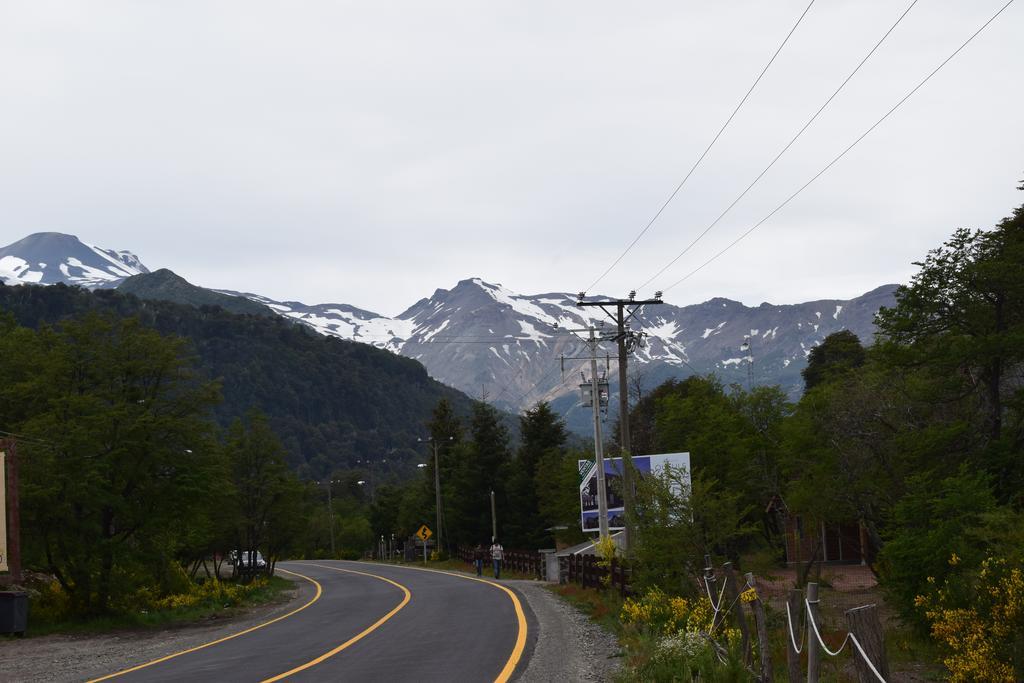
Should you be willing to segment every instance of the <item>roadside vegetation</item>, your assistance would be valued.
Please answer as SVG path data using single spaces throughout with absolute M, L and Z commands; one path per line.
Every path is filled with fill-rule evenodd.
M 295 586 L 294 582 L 278 576 L 264 576 L 245 583 L 235 581 L 210 579 L 200 583 L 183 581 L 180 592 L 167 594 L 159 598 L 148 592 L 143 592 L 127 597 L 102 616 L 82 617 L 71 610 L 66 595 L 57 583 L 45 584 L 36 589 L 32 607 L 30 636 L 39 636 L 54 633 L 95 633 L 112 631 L 168 627 L 209 622 L 230 617 L 246 609 L 285 600 Z
M 860 598 L 883 605 L 890 659 L 896 670 L 919 681 L 944 675 L 955 681 L 1024 681 L 1024 388 L 1024 206 L 990 231 L 957 230 L 946 244 L 927 253 L 911 283 L 898 289 L 896 305 L 879 312 L 877 339 L 867 348 L 851 333 L 835 333 L 809 351 L 805 394 L 794 405 L 774 387 L 724 387 L 712 376 L 665 383 L 642 397 L 630 415 L 636 453 L 689 451 L 695 456 L 691 483 L 672 469 L 641 481 L 634 521 L 634 600 L 620 606 L 617 597 L 571 587 L 558 589 L 617 631 L 627 659 L 626 680 L 701 680 L 748 680 L 751 675 L 736 668 L 733 637 L 727 631 L 715 640 L 726 650 L 713 657 L 702 618 L 709 606 L 701 581 L 706 554 L 767 579 L 780 570 L 785 540 L 800 532 L 787 522 L 799 518 L 813 549 L 796 567 L 793 584 L 827 583 L 829 570 L 821 564 L 820 528 L 855 522 L 867 538 L 869 563 L 878 581 L 878 593 Z M 785 612 L 767 604 L 775 666 L 784 665 Z M 842 681 L 853 674 L 827 659 L 822 674 Z M 842 596 L 826 588 L 822 604 Z M 838 618 L 836 632 L 822 634 L 827 638 L 846 634 Z

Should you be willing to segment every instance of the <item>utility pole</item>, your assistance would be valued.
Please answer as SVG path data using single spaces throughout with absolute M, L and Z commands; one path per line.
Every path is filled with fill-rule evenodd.
M 617 330 L 616 338 L 618 350 L 620 444 L 623 458 L 623 488 L 625 527 L 622 547 L 628 551 L 630 544 L 630 530 L 635 494 L 629 426 L 628 390 L 627 386 L 628 352 L 643 341 L 641 335 L 628 330 L 627 324 L 644 305 L 663 304 L 661 291 L 656 292 L 653 299 L 637 301 L 635 297 L 635 291 L 631 291 L 627 300 L 615 299 L 586 301 L 586 292 L 579 292 L 577 306 L 582 307 L 599 307 L 615 322 Z
M 434 472 L 435 490 L 437 545 L 436 546 L 439 553 L 442 546 L 442 504 L 439 474 L 439 452 L 440 444 L 435 438 L 431 437 L 426 439 L 418 438 L 417 441 L 421 443 L 428 443 L 432 445 L 434 460 Z M 447 441 L 452 441 L 454 437 L 449 437 Z
M 591 395 L 594 429 L 596 472 L 598 493 L 599 537 L 603 541 L 608 537 L 609 533 L 607 502 L 607 496 L 600 412 L 600 392 L 597 374 L 597 363 L 596 358 L 597 340 L 594 333 L 594 329 L 590 327 L 588 340 L 590 344 L 590 371 Z
M 580 339 L 586 344 L 589 350 L 590 372 L 590 392 L 589 403 L 592 408 L 593 416 L 598 507 L 599 536 L 603 541 L 609 534 L 609 529 L 606 481 L 603 450 L 603 440 L 601 424 L 601 403 L 600 382 L 597 372 L 597 352 L 599 343 L 608 338 L 604 337 L 599 338 L 595 334 L 596 330 L 592 327 L 580 330 L 567 330 L 572 333 L 587 332 L 589 337 Z M 586 377 L 584 383 L 581 388 L 586 387 Z
M 497 530 L 496 519 L 496 515 L 495 494 L 493 488 L 490 492 L 491 513 L 492 521 L 492 544 L 496 541 L 497 537 L 496 528 Z
M 330 532 L 331 556 L 333 560 L 336 556 L 334 522 L 332 498 L 332 488 L 333 480 L 329 479 L 327 482 L 327 497 L 328 503 L 327 507 L 328 511 L 328 523 Z

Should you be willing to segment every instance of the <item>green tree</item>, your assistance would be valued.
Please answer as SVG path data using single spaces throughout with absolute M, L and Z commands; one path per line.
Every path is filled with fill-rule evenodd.
M 578 460 L 593 457 L 587 453 L 568 451 L 564 449 L 548 449 L 542 455 L 537 467 L 535 478 L 535 487 L 541 528 L 566 527 L 553 533 L 555 540 L 564 544 L 571 544 L 582 542 L 586 537 L 581 528 L 581 512 L 579 487 L 580 481 Z
M 508 514 L 512 514 L 507 497 L 506 479 L 511 456 L 509 433 L 496 409 L 484 402 L 476 402 L 470 420 L 468 441 L 457 451 L 458 460 L 451 477 L 452 485 L 447 522 L 452 544 L 476 544 L 491 537 L 490 491 L 495 491 L 500 536 Z
M 1018 208 L 991 231 L 957 230 L 943 246 L 929 252 L 909 285 L 898 288 L 896 306 L 880 310 L 877 321 L 885 362 L 895 367 L 916 369 L 930 379 L 927 397 L 935 403 L 957 404 L 961 418 L 970 421 L 978 439 L 974 461 L 993 476 L 1000 500 L 1019 497 L 1024 485 L 1024 425 L 1021 410 L 1024 405 L 1024 392 L 1018 379 L 1024 356 L 1024 207 Z
M 842 330 L 826 336 L 821 344 L 813 347 L 808 356 L 808 364 L 801 372 L 805 385 L 805 389 L 809 390 L 820 384 L 864 365 L 866 358 L 866 352 L 857 335 L 848 330 Z
M 513 547 L 536 548 L 550 538 L 547 528 L 540 511 L 537 487 L 537 476 L 540 465 L 547 454 L 552 453 L 555 458 L 562 454 L 567 437 L 564 421 L 552 411 L 546 402 L 540 402 L 520 416 L 520 444 L 508 476 L 509 517 L 504 526 L 505 542 Z
M 690 478 L 683 468 L 667 466 L 664 471 L 652 473 L 639 481 L 635 520 L 634 543 L 636 582 L 644 588 L 658 587 L 673 593 L 692 596 L 702 574 L 704 554 L 735 559 L 739 552 L 757 532 L 756 526 L 750 523 L 751 507 L 744 504 L 742 495 L 725 489 L 716 480 L 697 473 Z
M 182 531 L 201 528 L 209 520 L 203 508 L 215 496 L 219 465 L 207 413 L 219 397 L 216 385 L 200 379 L 186 358 L 182 342 L 143 328 L 136 320 L 122 320 L 94 315 L 63 323 L 59 329 L 44 328 L 34 335 L 8 328 L 6 336 L 28 344 L 23 352 L 8 347 L 0 365 L 30 370 L 17 385 L 24 393 L 19 407 L 5 407 L 6 414 L 23 415 L 16 430 L 32 438 L 25 445 L 23 504 L 27 562 L 53 573 L 70 599 L 73 611 L 80 614 L 104 614 L 143 586 L 165 591 L 180 573 L 170 570 L 185 545 L 199 543 Z
M 285 450 L 262 414 L 252 411 L 244 420 L 237 420 L 229 428 L 225 447 L 233 489 L 232 501 L 234 525 L 233 548 L 250 553 L 249 557 L 254 559 L 256 551 L 261 551 L 271 563 L 288 547 L 287 540 L 294 529 L 294 523 L 300 509 L 297 503 L 302 490 L 294 476 L 287 468 Z
M 941 584 L 954 569 L 949 560 L 954 554 L 965 567 L 978 567 L 986 556 L 986 545 L 978 542 L 972 531 L 983 525 L 986 517 L 998 512 L 988 479 L 982 474 L 964 469 L 955 476 L 936 482 L 924 475 L 913 477 L 909 483 L 910 492 L 894 507 L 893 525 L 880 556 L 885 587 L 894 605 L 908 623 L 915 624 L 923 633 L 926 629 L 925 615 L 915 607 L 915 599 L 930 592 L 935 581 Z

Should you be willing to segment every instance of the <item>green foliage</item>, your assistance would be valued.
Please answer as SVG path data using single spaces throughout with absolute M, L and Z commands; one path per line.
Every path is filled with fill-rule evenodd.
M 971 449 L 972 460 L 992 475 L 1000 501 L 1019 500 L 1024 486 L 1024 422 L 1021 411 L 1024 390 L 1019 381 L 1019 371 L 1024 361 L 1024 206 L 989 232 L 958 229 L 944 245 L 929 252 L 910 284 L 897 289 L 897 305 L 878 314 L 878 330 L 884 341 L 879 347 L 886 363 L 894 367 L 911 368 L 931 380 L 931 402 L 956 408 L 977 440 Z
M 951 675 L 950 681 L 963 683 L 969 681 L 1024 681 L 1024 566 L 1019 546 L 1011 561 L 1005 558 L 986 558 L 977 566 L 967 565 L 955 554 L 949 557 L 950 572 L 943 581 L 933 583 L 927 592 L 918 598 L 917 604 L 929 622 L 931 633 L 948 655 L 943 660 Z
M 818 345 L 812 348 L 808 356 L 808 363 L 801 373 L 807 390 L 848 373 L 863 365 L 866 360 L 866 352 L 857 335 L 847 329 L 829 335 Z
M 536 493 L 540 528 L 567 527 L 552 534 L 557 541 L 567 544 L 573 544 L 583 541 L 585 536 L 580 527 L 579 477 L 578 460 L 593 457 L 589 454 L 553 448 L 545 451 L 538 462 L 534 482 Z
M 963 470 L 956 476 L 936 482 L 925 476 L 914 477 L 909 483 L 909 493 L 894 507 L 891 532 L 879 558 L 886 587 L 894 605 L 906 620 L 924 630 L 924 615 L 915 607 L 915 598 L 929 591 L 929 578 L 943 582 L 950 570 L 949 557 L 954 554 L 963 559 L 965 565 L 978 567 L 987 550 L 977 542 L 968 532 L 981 525 L 985 516 L 997 510 L 988 479 L 984 475 Z
M 269 563 L 292 549 L 296 534 L 301 531 L 303 489 L 286 465 L 284 448 L 270 428 L 265 417 L 253 411 L 244 421 L 238 420 L 229 427 L 225 449 L 232 487 L 230 495 L 224 497 L 226 513 L 232 517 L 234 526 L 231 548 L 247 551 L 263 551 Z
M 494 490 L 499 522 L 502 526 L 511 510 L 507 496 L 506 478 L 511 458 L 510 435 L 499 414 L 492 406 L 479 402 L 474 405 L 469 426 L 469 440 L 456 451 L 458 459 L 451 476 L 451 494 L 446 496 L 446 521 L 452 544 L 476 544 L 491 538 L 492 534 L 490 492 Z
M 634 580 L 640 588 L 660 587 L 675 594 L 693 596 L 702 573 L 704 554 L 734 558 L 757 533 L 757 527 L 748 521 L 752 508 L 744 503 L 742 494 L 724 489 L 717 481 L 699 471 L 692 474 L 692 483 L 687 482 L 686 472 L 682 468 L 667 466 L 664 471 L 644 477 L 638 485 L 633 552 L 636 560 Z
M 70 612 L 68 599 L 57 582 L 48 584 L 31 594 L 31 636 L 43 636 L 51 633 L 104 632 L 116 629 L 160 628 L 197 622 L 234 613 L 239 609 L 272 602 L 294 586 L 293 582 L 279 577 L 262 577 L 246 584 L 227 581 L 206 580 L 201 582 L 187 582 L 179 592 L 159 596 L 150 591 L 141 591 L 125 602 L 124 610 L 99 616 L 83 617 Z
M 556 460 L 564 458 L 567 435 L 563 420 L 551 410 L 547 403 L 540 402 L 520 417 L 520 444 L 508 475 L 508 498 L 511 514 L 508 523 L 503 525 L 504 542 L 510 547 L 537 548 L 549 544 L 550 535 L 544 530 L 551 527 L 541 512 L 538 488 L 542 462 L 547 458 Z
M 448 400 L 456 414 L 468 415 L 472 403 L 466 396 L 430 378 L 420 363 L 368 345 L 324 337 L 305 327 L 276 316 L 234 315 L 214 306 L 195 307 L 162 301 L 142 300 L 110 290 L 90 292 L 63 285 L 0 287 L 0 311 L 9 311 L 20 325 L 33 328 L 96 311 L 124 319 L 136 316 L 144 327 L 186 339 L 198 371 L 209 378 L 219 378 L 223 401 L 214 407 L 215 420 L 224 428 L 254 409 L 261 411 L 287 451 L 289 464 L 303 479 L 323 479 L 336 469 L 354 469 L 357 461 L 404 444 L 389 459 L 400 472 L 408 472 L 410 462 L 421 456 L 407 446 L 423 435 L 422 426 L 441 397 Z
M 215 495 L 222 470 L 207 413 L 217 398 L 217 386 L 202 380 L 184 359 L 182 343 L 141 327 L 136 321 L 90 315 L 80 321 L 68 321 L 58 329 L 44 328 L 35 333 L 7 328 L 0 365 L 3 375 L 16 381 L 4 386 L 4 420 L 29 438 L 23 442 L 23 517 L 26 561 L 28 565 L 43 566 L 58 579 L 75 613 L 106 613 L 115 597 L 153 584 L 164 590 L 174 589 L 174 564 L 190 539 L 169 529 L 207 528 L 210 523 L 205 504 Z
M 707 641 L 701 635 L 694 633 L 679 633 L 668 636 L 660 636 L 652 634 L 639 634 L 629 637 L 630 653 L 627 667 L 615 678 L 622 683 L 690 683 L 694 681 L 706 681 L 716 683 L 745 683 L 753 679 L 743 663 L 743 654 L 739 644 L 730 642 L 724 662 L 720 661 Z

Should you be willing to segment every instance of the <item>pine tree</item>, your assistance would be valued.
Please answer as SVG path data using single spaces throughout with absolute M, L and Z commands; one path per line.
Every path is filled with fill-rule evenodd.
M 508 489 L 512 515 L 505 526 L 505 539 L 510 546 L 536 549 L 550 536 L 544 530 L 548 527 L 541 517 L 537 492 L 537 478 L 539 465 L 545 456 L 558 457 L 563 455 L 567 435 L 563 420 L 551 410 L 548 403 L 540 402 L 533 408 L 526 411 L 520 418 L 521 442 L 508 479 Z

